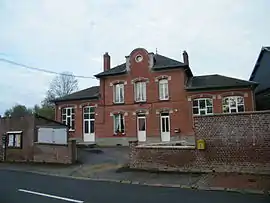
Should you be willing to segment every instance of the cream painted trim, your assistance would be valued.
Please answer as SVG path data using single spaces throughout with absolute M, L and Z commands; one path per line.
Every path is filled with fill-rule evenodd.
M 66 105 L 62 105 L 58 107 L 58 110 L 61 110 L 63 108 L 70 108 L 74 107 L 72 108 L 77 109 L 77 105 L 75 104 L 64 104 Z
M 171 80 L 171 76 L 165 75 L 162 75 L 155 77 L 155 82 L 159 82 L 159 80 L 166 79 L 170 81 Z
M 128 116 L 128 112 L 122 111 L 124 110 L 118 110 L 120 111 L 116 111 L 110 112 L 110 116 L 113 116 L 115 114 L 120 114 L 120 113 L 124 115 L 124 116 Z
M 233 92 L 225 92 L 219 95 L 222 97 L 227 96 L 241 96 L 239 95 L 244 96 L 245 94 L 245 92 L 237 92 L 231 91 Z
M 120 83 L 126 85 L 127 85 L 127 81 L 123 80 L 116 80 L 111 82 L 110 81 L 110 86 L 112 86 Z
M 5 133 L 10 134 L 20 134 L 24 131 L 8 131 Z
M 79 105 L 79 108 L 83 108 L 87 106 L 93 107 L 97 107 L 99 105 L 96 105 L 98 104 L 90 105 L 92 103 L 89 102 L 85 102 L 87 103 L 83 103 Z
M 131 80 L 131 84 L 136 84 L 134 83 L 139 82 L 143 81 L 144 83 L 144 80 L 147 84 L 149 81 L 149 79 L 147 78 L 141 77 L 137 77 L 139 78 L 133 78 L 135 79 Z
M 216 99 L 216 95 L 212 94 L 205 94 L 201 93 L 203 94 L 199 94 L 191 95 L 190 97 L 191 99 L 198 98 L 207 98 L 211 97 L 212 99 Z

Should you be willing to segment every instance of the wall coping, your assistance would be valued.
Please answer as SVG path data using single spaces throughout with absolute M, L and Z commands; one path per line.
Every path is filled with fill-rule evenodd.
M 193 116 L 194 118 L 207 117 L 224 116 L 228 116 L 243 115 L 248 115 L 252 114 L 250 115 L 259 114 L 270 114 L 270 110 L 266 110 L 262 111 L 250 111 L 235 113 L 219 113 L 208 115 L 195 115 Z
M 134 148 L 145 149 L 143 148 L 148 149 L 196 149 L 196 147 L 194 146 L 162 146 L 152 145 L 154 146 L 149 145 L 145 146 L 147 145 L 140 145 L 138 146 L 137 146 Z

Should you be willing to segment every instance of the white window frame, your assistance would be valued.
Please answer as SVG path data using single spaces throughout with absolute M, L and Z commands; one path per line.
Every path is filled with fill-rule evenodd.
M 198 99 L 193 99 L 192 104 L 192 111 L 193 115 L 212 115 L 214 110 L 213 103 L 213 99 L 211 98 L 196 98 Z M 203 109 L 202 107 L 201 109 L 200 102 L 204 102 L 205 106 Z M 194 113 L 194 109 L 198 109 L 198 114 Z M 211 108 L 212 109 L 212 113 L 208 112 L 208 108 Z M 197 104 L 195 107 L 194 102 L 197 102 Z M 207 101 L 210 101 L 211 104 L 208 104 Z M 204 110 L 205 114 L 200 113 L 203 112 Z
M 227 96 L 222 99 L 222 105 L 223 113 L 234 113 L 245 112 L 245 107 L 244 96 Z M 243 107 L 243 111 L 239 111 L 238 108 L 239 107 L 241 106 Z M 232 106 L 233 102 L 232 99 L 236 100 L 235 101 L 235 106 Z M 243 102 L 242 103 L 237 100 L 240 98 L 241 98 Z M 229 111 L 227 112 L 225 112 L 225 108 L 228 108 Z M 226 104 L 225 105 L 225 100 L 228 99 L 228 103 Z M 232 112 L 233 111 L 235 112 Z
M 134 86 L 134 91 L 135 101 L 138 102 L 146 102 L 146 97 L 147 99 L 146 92 L 146 88 L 147 90 L 146 85 L 147 83 L 144 81 L 139 81 L 135 83 Z
M 159 99 L 162 100 L 169 100 L 169 86 L 168 79 L 160 79 L 159 82 Z
M 113 92 L 113 99 L 114 103 L 124 103 L 124 84 L 122 83 L 118 83 L 113 86 L 114 87 Z M 122 92 L 122 96 L 121 98 L 121 94 Z
M 63 123 L 70 126 L 70 130 L 73 131 L 75 130 L 75 107 L 64 107 L 66 108 L 62 108 L 61 111 L 61 115 L 62 123 Z M 70 120 L 70 125 L 68 122 L 69 118 Z M 68 113 L 68 109 L 70 113 L 69 115 Z M 65 115 L 65 119 L 64 117 Z M 73 126 L 72 124 L 73 122 Z
M 20 148 L 21 150 L 22 146 L 22 131 L 15 131 L 13 132 L 7 132 L 8 141 L 7 146 L 9 148 Z
M 113 129 L 115 134 L 120 133 L 125 133 L 125 118 L 123 113 L 118 113 L 120 114 L 115 114 L 113 115 L 113 119 L 114 129 Z M 115 122 L 118 122 L 119 126 L 119 129 L 123 129 L 123 132 L 121 131 L 118 132 L 116 128 L 116 124 L 118 124 Z

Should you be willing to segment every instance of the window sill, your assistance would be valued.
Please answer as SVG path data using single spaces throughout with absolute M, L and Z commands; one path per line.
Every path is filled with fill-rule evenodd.
M 133 102 L 137 104 L 142 103 L 147 103 L 146 99 L 145 101 L 135 101 Z
M 113 102 L 114 105 L 121 105 L 125 104 L 125 102 Z
M 75 129 L 69 129 L 69 132 L 75 132 Z
M 114 133 L 113 136 L 117 137 L 121 137 L 126 136 L 126 133 Z
M 170 99 L 171 98 L 164 99 L 160 99 L 159 97 L 159 100 L 160 102 L 165 101 L 169 101 Z

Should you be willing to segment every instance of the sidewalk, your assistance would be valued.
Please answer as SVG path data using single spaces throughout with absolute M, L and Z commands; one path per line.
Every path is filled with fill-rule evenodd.
M 6 164 L 0 163 L 0 169 L 4 169 L 25 171 L 45 174 L 50 175 L 54 175 L 77 178 L 101 180 L 111 181 L 134 184 L 139 184 L 156 186 L 190 188 L 194 189 L 213 190 L 222 190 L 238 192 L 244 192 L 260 194 L 269 194 L 270 188 L 270 176 L 238 174 L 234 173 L 227 174 L 223 173 L 210 173 L 206 174 L 196 173 L 161 173 L 141 171 L 132 171 L 122 168 L 122 165 L 109 163 L 97 164 L 89 164 L 69 166 L 57 165 L 13 164 Z

